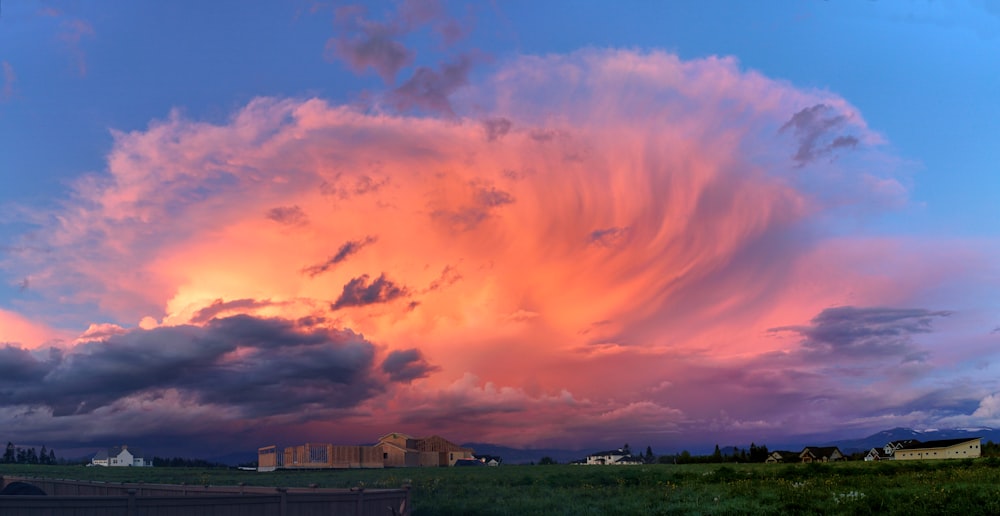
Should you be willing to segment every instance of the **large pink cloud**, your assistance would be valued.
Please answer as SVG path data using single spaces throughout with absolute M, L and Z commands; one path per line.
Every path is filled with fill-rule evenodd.
M 850 396 L 868 396 L 873 384 L 909 386 L 906 375 L 871 381 L 872 370 L 858 370 L 864 389 L 825 376 L 810 359 L 806 327 L 837 306 L 859 307 L 853 315 L 920 302 L 958 271 L 946 253 L 915 260 L 906 253 L 919 247 L 903 239 L 830 237 L 837 224 L 906 203 L 905 179 L 855 107 L 830 92 L 806 90 L 744 70 L 729 57 L 685 61 L 670 53 L 588 50 L 566 55 L 521 57 L 505 63 L 487 80 L 451 92 L 447 119 L 338 106 L 316 99 L 256 98 L 223 123 L 199 122 L 175 112 L 141 130 L 115 133 L 106 171 L 79 180 L 74 197 L 49 229 L 49 253 L 26 254 L 19 266 L 30 270 L 39 291 L 95 311 L 138 334 L 181 325 L 210 326 L 216 318 L 245 314 L 306 328 L 356 332 L 372 343 L 373 358 L 393 380 L 337 417 L 354 431 L 317 416 L 286 425 L 300 433 L 281 438 L 321 438 L 325 431 L 357 441 L 399 426 L 413 433 L 434 432 L 447 420 L 455 439 L 530 444 L 553 439 L 620 442 L 635 431 L 659 440 L 699 425 L 722 432 L 811 431 L 810 421 L 835 422 Z M 176 396 L 147 397 L 125 389 L 109 404 L 141 399 L 142 409 L 176 414 Z M 806 392 L 833 392 L 843 397 L 833 405 L 818 402 Z M 910 335 L 904 349 L 919 353 L 924 333 Z M 775 396 L 795 409 L 775 411 Z M 239 412 L 221 412 L 223 419 L 242 420 Z M 379 70 L 390 78 L 399 68 L 388 65 Z M 197 398 L 224 405 L 217 396 Z M 280 415 L 267 415 L 278 429 Z

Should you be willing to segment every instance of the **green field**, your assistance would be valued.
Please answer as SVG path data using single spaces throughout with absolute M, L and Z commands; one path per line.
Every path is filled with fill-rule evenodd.
M 0 474 L 120 482 L 175 483 L 225 485 L 299 486 L 384 488 L 412 484 L 415 515 L 484 514 L 511 515 L 534 514 L 902 514 L 1000 514 L 1000 460 L 990 459 L 948 461 L 774 465 L 761 464 L 610 466 L 522 466 L 364 470 L 249 472 L 221 469 L 154 468 L 105 468 L 74 466 L 0 465 Z

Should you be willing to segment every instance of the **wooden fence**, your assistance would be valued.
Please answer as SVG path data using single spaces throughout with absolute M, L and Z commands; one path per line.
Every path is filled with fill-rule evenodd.
M 197 486 L 133 483 L 114 483 L 4 476 L 0 478 L 0 489 L 13 482 L 31 483 L 46 492 L 47 496 L 28 496 L 18 495 L 0 496 L 0 513 L 4 516 L 41 516 L 45 515 L 88 516 L 199 516 L 205 515 L 240 516 L 383 516 L 410 514 L 411 501 L 409 488 L 395 489 L 353 489 L 277 488 L 250 486 Z

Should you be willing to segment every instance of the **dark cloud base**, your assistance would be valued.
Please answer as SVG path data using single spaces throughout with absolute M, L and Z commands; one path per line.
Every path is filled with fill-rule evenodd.
M 55 417 L 87 414 L 127 398 L 139 396 L 156 397 L 168 390 L 176 390 L 193 404 L 235 407 L 243 418 L 265 417 L 313 409 L 352 407 L 385 389 L 385 381 L 410 381 L 434 370 L 416 349 L 392 353 L 381 365 L 381 373 L 375 366 L 375 346 L 353 331 L 298 327 L 293 321 L 239 315 L 210 321 L 204 326 L 174 326 L 148 330 L 138 329 L 81 344 L 69 351 L 35 352 L 9 345 L 0 349 L 0 406 L 49 407 Z

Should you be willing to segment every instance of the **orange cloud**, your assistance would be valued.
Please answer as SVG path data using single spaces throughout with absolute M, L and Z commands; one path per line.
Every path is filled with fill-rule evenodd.
M 301 327 L 353 330 L 373 343 L 388 375 L 409 381 L 361 404 L 350 418 L 363 429 L 384 421 L 430 428 L 435 417 L 463 422 L 469 436 L 490 426 L 496 438 L 525 444 L 550 432 L 599 434 L 601 428 L 627 432 L 627 422 L 641 421 L 652 433 L 655 420 L 672 428 L 694 420 L 727 422 L 752 429 L 760 418 L 729 405 L 726 418 L 697 408 L 690 400 L 728 407 L 710 393 L 682 394 L 693 382 L 720 381 L 735 361 L 793 353 L 802 343 L 767 329 L 807 323 L 829 306 L 905 303 L 919 292 L 917 276 L 931 269 L 947 270 L 945 257 L 911 268 L 892 241 L 829 238 L 828 219 L 905 203 L 905 191 L 892 170 L 858 165 L 893 162 L 855 108 L 829 92 L 808 91 L 740 69 L 732 58 L 683 61 L 670 53 L 590 50 L 563 56 L 523 57 L 508 63 L 489 79 L 450 96 L 455 118 L 416 117 L 328 104 L 322 100 L 257 98 L 219 125 L 187 119 L 175 112 L 139 131 L 115 132 L 106 173 L 83 178 L 76 186 L 77 202 L 60 215 L 49 244 L 59 252 L 35 256 L 49 289 L 70 292 L 67 301 L 95 305 L 124 326 L 143 320 L 143 328 L 209 324 L 216 317 L 242 313 L 297 322 Z M 539 426 L 497 427 L 499 414 L 531 410 Z M 794 381 L 759 368 L 775 390 L 790 389 Z M 733 396 L 760 395 L 749 376 L 742 376 Z M 587 424 L 566 425 L 572 412 L 587 416 Z M 394 414 L 377 413 L 382 401 L 393 407 Z M 883 263 L 893 271 L 872 271 L 870 263 Z

